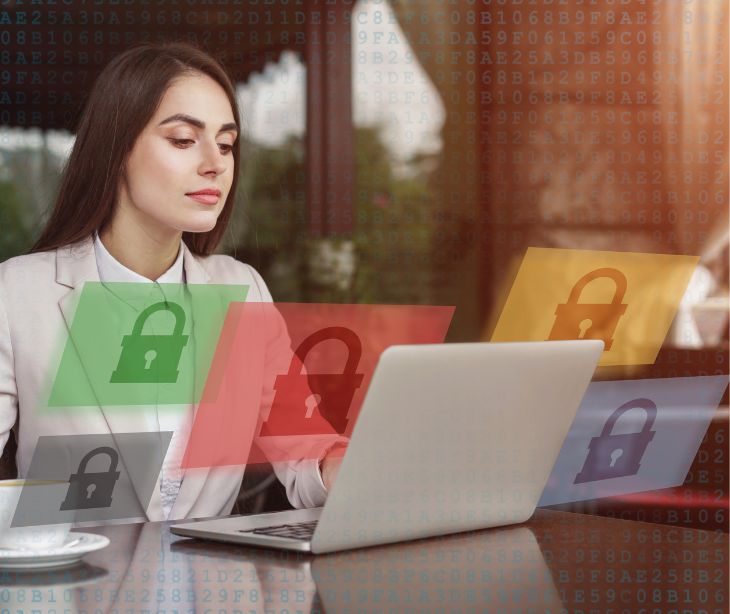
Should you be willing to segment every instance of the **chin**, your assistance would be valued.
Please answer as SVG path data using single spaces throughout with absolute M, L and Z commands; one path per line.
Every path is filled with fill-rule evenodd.
M 200 233 L 207 232 L 213 229 L 216 225 L 218 217 L 217 213 L 214 214 L 212 213 L 203 213 L 199 215 L 191 217 L 185 220 L 180 224 L 180 228 L 183 232 Z

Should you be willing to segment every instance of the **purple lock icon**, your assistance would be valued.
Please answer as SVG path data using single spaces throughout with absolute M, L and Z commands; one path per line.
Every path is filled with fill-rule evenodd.
M 656 417 L 657 407 L 654 402 L 646 398 L 637 398 L 622 405 L 613 412 L 606 422 L 599 436 L 591 438 L 588 448 L 588 455 L 582 469 L 576 476 L 574 484 L 596 481 L 619 477 L 634 475 L 638 473 L 642 458 L 655 433 L 652 429 Z M 625 413 L 636 408 L 643 408 L 647 414 L 642 430 L 634 433 L 622 434 L 613 434 L 613 430 L 619 417 Z

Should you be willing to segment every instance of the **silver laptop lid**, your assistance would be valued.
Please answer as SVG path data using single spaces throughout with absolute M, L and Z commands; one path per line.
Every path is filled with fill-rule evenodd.
M 584 340 L 511 343 L 473 343 L 390 347 L 381 355 L 336 481 L 331 490 L 312 539 L 311 551 L 319 553 L 522 522 L 531 516 L 603 349 L 603 341 Z

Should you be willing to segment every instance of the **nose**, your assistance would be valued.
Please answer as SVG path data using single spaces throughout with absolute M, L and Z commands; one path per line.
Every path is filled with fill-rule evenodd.
M 228 162 L 225 155 L 221 152 L 218 144 L 214 141 L 211 143 L 207 141 L 202 148 L 202 157 L 199 170 L 201 174 L 207 175 L 212 174 L 216 176 L 226 171 L 228 167 Z M 227 156 L 232 159 L 231 154 Z

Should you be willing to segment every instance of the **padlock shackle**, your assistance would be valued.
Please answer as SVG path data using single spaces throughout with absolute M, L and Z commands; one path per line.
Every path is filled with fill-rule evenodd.
M 619 417 L 628 411 L 637 408 L 644 409 L 647 415 L 644 425 L 642 429 L 641 433 L 648 433 L 652 428 L 654 424 L 657 412 L 657 407 L 655 403 L 649 399 L 645 398 L 639 398 L 626 402 L 614 411 L 604 425 L 599 437 L 607 437 L 611 435 L 614 427 Z
M 333 339 L 342 341 L 348 347 L 348 356 L 343 373 L 355 373 L 361 357 L 362 351 L 362 346 L 359 336 L 349 328 L 340 326 L 334 326 L 321 329 L 313 333 L 303 340 L 295 352 L 295 356 L 300 360 L 299 374 L 307 356 L 314 346 L 326 340 Z M 288 373 L 290 375 L 296 375 L 297 366 L 292 358 Z
M 587 284 L 596 279 L 603 277 L 608 277 L 614 281 L 616 288 L 611 304 L 616 305 L 621 304 L 625 295 L 627 287 L 627 282 L 626 278 L 622 272 L 614 268 L 610 268 L 606 267 L 597 269 L 588 273 L 578 280 L 571 290 L 566 304 L 578 304 L 582 292 Z
M 135 322 L 132 332 L 132 336 L 142 336 L 142 332 L 148 318 L 155 312 L 163 310 L 172 312 L 175 318 L 175 325 L 172 336 L 182 336 L 183 331 L 186 320 L 186 316 L 184 311 L 178 304 L 167 301 L 162 301 L 149 306 L 142 311 Z
M 78 468 L 78 474 L 82 474 L 86 473 L 86 467 L 91 458 L 100 454 L 107 454 L 110 459 L 110 465 L 108 471 L 110 473 L 116 471 L 118 464 L 118 454 L 116 450 L 110 447 L 103 447 L 95 448 L 84 456 Z

